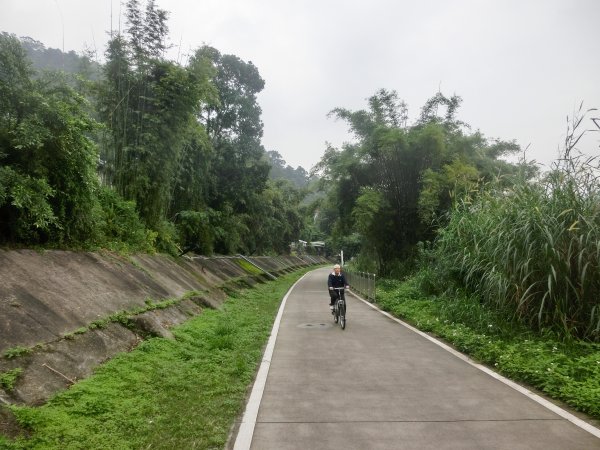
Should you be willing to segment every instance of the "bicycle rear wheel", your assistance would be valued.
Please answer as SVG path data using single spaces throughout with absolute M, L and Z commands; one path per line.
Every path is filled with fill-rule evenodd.
M 334 323 L 338 323 L 339 317 L 339 313 L 338 306 L 337 304 L 335 305 L 334 306 L 333 314 L 334 318 Z

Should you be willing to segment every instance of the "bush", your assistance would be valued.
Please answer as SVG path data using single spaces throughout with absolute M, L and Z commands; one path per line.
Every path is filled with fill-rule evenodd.
M 9 242 L 29 245 L 49 242 L 55 245 L 84 245 L 96 239 L 98 215 L 99 210 L 96 195 L 98 184 L 96 169 L 98 157 L 96 146 L 88 137 L 97 125 L 87 112 L 87 103 L 83 96 L 74 91 L 59 74 L 45 74 L 35 79 L 24 52 L 16 37 L 3 33 L 0 37 L 0 71 L 2 78 L 0 85 L 0 158 L 3 167 L 0 176 L 0 220 L 2 235 L 7 237 Z
M 113 250 L 130 251 L 153 252 L 156 233 L 148 230 L 142 222 L 135 208 L 135 202 L 125 200 L 111 188 L 104 186 L 99 189 L 99 199 L 103 214 L 103 219 L 101 223 L 101 232 L 102 236 L 100 244 Z
M 176 227 L 178 231 L 180 240 L 184 253 L 188 251 L 193 251 L 196 253 L 204 255 L 211 255 L 213 251 L 214 234 L 210 222 L 210 216 L 208 212 L 194 211 L 182 211 L 177 214 Z
M 28 243 L 38 243 L 48 236 L 52 227 L 56 225 L 57 219 L 48 200 L 55 193 L 44 179 L 37 179 L 20 173 L 9 167 L 0 167 L 0 238 L 12 241 Z
M 179 239 L 177 230 L 175 224 L 166 220 L 161 220 L 158 224 L 153 232 L 156 239 L 155 247 L 158 252 L 165 253 L 174 256 L 181 254 L 181 249 L 179 245 Z
M 515 316 L 537 329 L 549 328 L 564 336 L 600 340 L 600 259 L 600 186 L 595 175 L 598 168 L 591 165 L 592 161 L 567 156 L 554 169 L 536 184 L 519 178 L 510 189 L 497 189 L 494 184 L 475 201 L 464 200 L 453 210 L 448 226 L 440 231 L 435 251 L 445 272 L 455 274 L 467 289 L 478 293 L 485 302 L 498 308 L 509 307 Z
M 24 370 L 20 368 L 16 368 L 5 372 L 0 372 L 0 387 L 8 391 L 12 391 L 14 388 L 17 380 Z

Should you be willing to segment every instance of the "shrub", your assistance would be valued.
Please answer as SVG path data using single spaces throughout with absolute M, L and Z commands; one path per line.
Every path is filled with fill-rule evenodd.
M 435 251 L 446 272 L 455 275 L 467 289 L 478 293 L 484 301 L 499 308 L 509 307 L 515 316 L 538 329 L 549 328 L 567 337 L 571 336 L 599 340 L 600 336 L 600 307 L 598 300 L 600 293 L 600 186 L 595 175 L 598 168 L 592 165 L 593 161 L 567 155 L 542 179 L 534 183 L 521 178 L 510 188 L 499 189 L 493 184 L 476 201 L 462 200 L 453 210 L 448 226 L 440 231 Z
M 14 358 L 31 354 L 33 350 L 31 348 L 19 346 L 15 346 L 17 347 L 10 348 L 6 350 L 5 351 L 3 355 L 5 358 L 10 359 Z
M 45 179 L 34 178 L 24 175 L 9 167 L 0 167 L 0 237 L 9 241 L 26 242 L 38 242 L 43 240 L 42 236 L 47 236 L 50 232 L 51 228 L 56 225 L 57 219 L 48 200 L 53 196 L 54 192 Z
M 0 372 L 0 387 L 8 391 L 13 390 L 16 382 L 18 378 L 24 370 L 20 368 L 16 368 L 5 372 Z
M 214 234 L 210 222 L 210 216 L 208 212 L 194 211 L 182 211 L 177 214 L 176 226 L 179 234 L 181 244 L 184 252 L 189 251 L 193 251 L 199 254 L 206 255 L 211 255 L 213 251 Z
M 179 245 L 179 238 L 175 224 L 166 220 L 161 220 L 156 226 L 154 231 L 156 239 L 156 243 L 155 246 L 157 251 L 175 256 L 181 254 L 181 249 Z
M 130 250 L 146 252 L 152 252 L 154 248 L 155 233 L 147 229 L 141 220 L 135 208 L 135 202 L 124 200 L 119 194 L 109 187 L 104 186 L 99 189 L 99 199 L 103 214 L 103 219 L 101 223 L 103 238 L 101 244 L 115 250 Z

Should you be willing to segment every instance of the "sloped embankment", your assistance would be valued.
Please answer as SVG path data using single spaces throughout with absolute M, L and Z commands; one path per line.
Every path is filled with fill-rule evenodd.
M 54 393 L 91 374 L 94 368 L 117 353 L 131 349 L 143 338 L 149 336 L 171 337 L 169 328 L 201 313 L 206 308 L 218 308 L 230 290 L 264 281 L 301 267 L 326 263 L 324 259 L 312 257 L 211 257 L 172 258 L 162 255 L 140 255 L 125 257 L 108 253 L 85 253 L 62 251 L 48 251 L 41 253 L 27 250 L 0 251 L 0 391 L 0 403 L 42 404 Z

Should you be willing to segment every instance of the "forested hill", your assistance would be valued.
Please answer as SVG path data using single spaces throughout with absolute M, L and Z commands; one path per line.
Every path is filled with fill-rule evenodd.
M 102 249 L 180 254 L 190 250 L 203 254 L 288 254 L 292 242 L 317 236 L 312 228 L 313 211 L 300 205 L 306 196 L 304 168 L 288 174 L 287 164 L 279 158 L 275 169 L 262 143 L 263 127 L 257 96 L 266 85 L 254 63 L 205 45 L 196 49 L 184 65 L 166 58 L 168 37 L 167 14 L 153 3 L 127 2 L 125 31 L 112 34 L 99 65 L 87 57 L 48 48 L 33 39 L 0 33 L 0 246 Z
M 80 55 L 73 51 L 65 52 L 55 48 L 48 48 L 41 42 L 27 36 L 19 39 L 30 60 L 33 68 L 39 71 L 61 71 L 70 74 L 76 74 L 92 80 L 99 80 L 102 76 L 102 66 L 91 59 L 90 55 Z M 276 151 L 269 151 L 265 153 L 268 161 L 271 165 L 271 169 L 269 173 L 269 178 L 273 180 L 278 180 L 282 179 L 288 181 L 298 188 L 302 188 L 307 186 L 309 182 L 309 175 L 305 168 L 299 166 L 295 168 L 287 164 L 280 153 Z
M 43 43 L 30 37 L 21 37 L 20 41 L 28 56 L 31 61 L 33 68 L 40 71 L 47 70 L 51 70 L 62 71 L 71 74 L 77 74 L 82 75 L 89 79 L 98 80 L 101 76 L 101 65 L 94 61 L 88 56 L 82 56 L 73 51 L 66 52 L 53 48 L 46 48 Z
M 33 68 L 39 71 L 51 70 L 80 75 L 92 80 L 99 80 L 102 75 L 102 65 L 91 59 L 91 55 L 81 55 L 73 51 L 65 52 L 55 48 L 48 48 L 41 42 L 26 36 L 20 38 L 21 44 L 25 50 Z M 273 180 L 287 180 L 298 188 L 306 187 L 309 182 L 309 175 L 306 169 L 300 166 L 294 168 L 287 163 L 278 151 L 266 151 L 267 161 L 272 165 L 268 177 Z
M 290 181 L 295 186 L 299 188 L 306 187 L 310 181 L 308 172 L 303 167 L 299 166 L 295 169 L 286 163 L 281 154 L 276 151 L 268 151 L 267 154 L 271 164 L 271 170 L 269 174 L 270 178 L 275 180 L 280 179 L 284 179 Z

